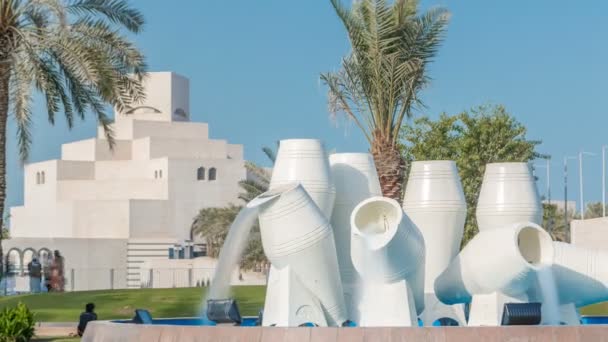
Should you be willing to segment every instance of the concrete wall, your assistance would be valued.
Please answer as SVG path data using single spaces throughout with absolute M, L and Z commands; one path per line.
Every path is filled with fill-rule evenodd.
M 596 219 L 576 220 L 571 221 L 571 239 L 572 243 L 583 247 L 597 249 L 603 249 L 608 251 L 608 218 L 594 218 Z

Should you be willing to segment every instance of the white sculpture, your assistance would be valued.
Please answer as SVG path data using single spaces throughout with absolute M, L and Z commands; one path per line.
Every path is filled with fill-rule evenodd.
M 542 207 L 533 175 L 527 163 L 487 163 L 476 210 L 476 217 L 480 231 L 489 229 L 507 227 L 514 223 L 525 222 L 542 223 Z
M 329 159 L 331 168 L 332 177 L 335 183 L 336 191 L 336 197 L 330 223 L 334 230 L 338 260 L 346 305 L 349 318 L 353 319 L 357 300 L 359 296 L 356 290 L 359 282 L 357 275 L 352 263 L 350 251 L 351 233 L 350 219 L 352 211 L 361 201 L 374 196 L 381 196 L 381 190 L 372 155 L 365 153 L 340 153 L 330 155 Z
M 331 175 L 328 157 L 323 144 L 320 140 L 312 139 L 289 139 L 280 141 L 279 148 L 273 170 L 270 183 L 269 188 L 272 189 L 278 186 L 295 182 L 300 183 L 328 220 L 331 216 L 336 192 Z
M 420 317 L 425 326 L 431 326 L 437 319 L 447 317 L 455 320 L 461 326 L 466 326 L 466 321 L 464 311 L 464 304 L 446 305 L 439 301 L 434 292 L 434 282 L 438 275 L 444 270 L 459 251 L 463 235 L 467 209 L 465 198 L 455 162 L 451 161 L 417 161 L 412 163 L 403 202 L 404 211 L 424 236 L 426 252 L 425 277 L 425 309 Z
M 560 303 L 565 304 L 573 303 L 577 307 L 584 306 L 608 300 L 608 253 L 602 251 L 583 248 L 566 243 L 558 242 L 554 242 L 555 254 L 555 258 L 553 268 L 554 276 L 558 285 L 558 292 Z
M 270 189 L 274 189 L 283 185 L 295 182 L 299 182 L 327 219 L 331 216 L 335 195 L 335 189 L 332 179 L 327 155 L 323 143 L 316 139 L 289 139 L 280 141 L 277 155 L 271 178 Z M 290 277 L 283 279 L 287 272 L 277 273 L 274 263 L 269 270 L 269 278 L 275 281 L 268 283 L 266 300 L 267 304 L 273 302 L 272 293 L 280 293 L 290 289 Z M 276 305 L 270 305 L 267 309 L 265 305 L 265 316 L 271 315 Z M 281 313 L 277 314 L 282 317 Z
M 357 308 L 356 319 L 360 326 L 417 326 L 417 316 L 424 308 L 424 262 L 425 254 L 423 236 L 404 213 L 398 202 L 384 197 L 373 197 L 362 202 L 356 206 L 351 215 L 352 238 L 351 243 L 351 255 L 353 264 L 361 279 L 361 297 Z
M 296 183 L 279 186 L 258 197 L 255 201 L 264 201 L 266 197 L 273 198 L 260 206 L 259 218 L 262 241 L 265 253 L 275 270 L 270 276 L 268 291 L 266 298 L 264 320 L 263 325 L 296 326 L 324 315 L 325 321 L 311 321 L 319 325 L 337 326 L 347 320 L 342 288 L 339 275 L 333 231 L 327 219 L 302 186 Z
M 551 238 L 546 231 L 536 224 L 530 222 L 515 224 L 509 227 L 482 231 L 471 240 L 435 281 L 435 291 L 439 299 L 446 304 L 467 303 L 473 298 L 471 312 L 468 324 L 472 326 L 477 325 L 500 325 L 504 302 L 528 301 L 527 293 L 532 286 L 536 285 L 536 271 L 541 267 L 552 264 L 554 250 Z

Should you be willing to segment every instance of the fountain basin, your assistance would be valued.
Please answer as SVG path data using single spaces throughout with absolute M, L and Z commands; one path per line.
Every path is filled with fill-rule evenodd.
M 351 342 L 356 341 L 409 341 L 466 342 L 479 340 L 492 341 L 563 341 L 576 342 L 608 340 L 608 325 L 576 326 L 519 326 L 497 327 L 420 327 L 346 328 L 320 328 L 239 327 L 222 325 L 214 327 L 204 326 L 162 325 L 142 325 L 102 321 L 90 322 L 82 341 L 88 342 L 117 341 L 115 342 L 140 341 L 152 342 L 159 341 L 188 341 L 192 342 L 231 341 L 265 342 L 284 341 L 294 342 L 325 341 Z M 608 317 L 604 317 L 604 322 L 608 322 Z

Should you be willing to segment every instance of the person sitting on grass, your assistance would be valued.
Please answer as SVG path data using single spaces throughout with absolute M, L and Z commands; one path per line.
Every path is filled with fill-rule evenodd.
M 91 321 L 97 320 L 97 314 L 94 312 L 95 306 L 93 303 L 88 303 L 85 307 L 85 312 L 81 313 L 79 320 L 79 323 L 77 328 L 78 332 L 78 335 L 82 337 L 85 331 L 87 324 Z

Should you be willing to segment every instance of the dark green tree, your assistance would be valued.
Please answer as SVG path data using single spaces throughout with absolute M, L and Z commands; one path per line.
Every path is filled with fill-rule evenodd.
M 475 218 L 476 205 L 482 182 L 486 164 L 496 162 L 526 162 L 544 156 L 535 151 L 541 141 L 527 140 L 526 135 L 526 128 L 506 111 L 503 105 L 495 106 L 481 106 L 456 115 L 441 114 L 437 121 L 424 117 L 414 120 L 413 125 L 404 125 L 402 135 L 402 148 L 404 159 L 408 161 L 419 160 L 454 160 L 458 167 L 467 203 L 467 217 L 463 245 L 475 235 L 478 230 Z

